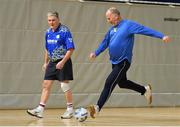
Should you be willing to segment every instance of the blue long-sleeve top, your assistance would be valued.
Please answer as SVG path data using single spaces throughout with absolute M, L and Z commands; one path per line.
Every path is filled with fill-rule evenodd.
M 126 59 L 131 63 L 132 57 L 132 52 L 134 44 L 134 35 L 136 34 L 140 34 L 158 38 L 162 39 L 164 36 L 162 33 L 147 27 L 133 21 L 129 20 L 123 19 L 115 26 L 113 26 L 109 29 L 104 38 L 95 52 L 96 56 L 97 56 L 107 48 L 109 49 L 110 60 L 112 64 L 117 64 Z

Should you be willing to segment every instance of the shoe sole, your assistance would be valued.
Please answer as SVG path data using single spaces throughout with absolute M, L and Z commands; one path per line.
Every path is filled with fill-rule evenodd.
M 39 118 L 44 118 L 33 114 L 27 110 L 27 113 L 32 116 Z
M 152 102 L 152 88 L 150 84 L 148 84 L 149 87 L 151 91 L 151 94 L 150 99 L 148 104 L 151 104 Z
M 74 116 L 66 117 L 62 117 L 61 115 L 61 119 L 70 119 Z
M 94 113 L 95 115 L 95 110 L 93 105 L 91 105 L 90 107 L 89 105 L 89 110 L 90 116 L 94 119 L 95 118 Z

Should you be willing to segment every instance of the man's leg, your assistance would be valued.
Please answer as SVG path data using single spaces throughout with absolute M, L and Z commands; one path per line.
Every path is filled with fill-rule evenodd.
M 44 80 L 43 84 L 43 88 L 41 98 L 40 104 L 41 103 L 47 104 L 46 103 L 49 97 L 51 88 L 53 81 L 54 80 Z
M 65 81 L 61 83 L 61 87 L 63 91 L 65 94 L 65 95 L 67 106 L 66 112 L 60 117 L 63 119 L 68 119 L 72 118 L 74 113 L 73 109 L 72 94 L 71 89 L 69 85 L 69 81 Z
M 99 112 L 102 108 L 106 102 L 109 98 L 117 83 L 117 81 L 121 80 L 124 75 L 125 75 L 127 70 L 129 67 L 128 63 L 127 65 L 125 61 L 124 61 L 122 62 L 117 65 L 113 65 L 113 69 L 112 72 L 111 72 L 106 80 L 105 85 L 102 92 L 101 93 L 100 97 L 97 103 L 97 105 L 92 105 L 89 107 L 90 115 L 93 118 L 95 118 L 95 113 Z
M 136 83 L 129 80 L 127 80 L 127 78 L 126 73 L 124 73 L 120 78 L 119 77 L 117 81 L 120 88 L 123 88 L 133 90 L 137 92 L 141 93 L 141 95 L 144 95 L 147 100 L 148 104 L 151 104 L 152 102 L 152 92 L 151 85 L 148 84 L 147 86 L 144 86 Z M 125 60 L 127 68 L 127 70 L 123 72 L 128 72 L 126 71 L 129 69 L 130 65 L 130 63 L 126 60 Z
M 129 80 L 125 80 L 118 83 L 118 84 L 120 88 L 130 89 L 135 91 L 141 93 L 141 95 L 144 95 L 147 100 L 148 104 L 151 104 L 152 102 L 152 90 L 151 85 L 148 84 L 147 86 L 144 86 L 136 83 Z
M 129 80 L 124 80 L 119 82 L 118 83 L 119 87 L 122 88 L 133 90 L 137 92 L 141 93 L 141 95 L 145 95 L 144 94 L 146 91 L 145 87 L 141 85 L 136 83 Z
M 41 98 L 39 105 L 39 106 L 34 109 L 30 110 L 27 110 L 28 114 L 32 115 L 33 116 L 37 116 L 35 117 L 42 118 L 43 116 L 43 112 L 47 101 L 49 97 L 51 88 L 53 81 L 54 80 L 44 80 L 43 83 L 42 87 L 43 87 L 42 91 Z

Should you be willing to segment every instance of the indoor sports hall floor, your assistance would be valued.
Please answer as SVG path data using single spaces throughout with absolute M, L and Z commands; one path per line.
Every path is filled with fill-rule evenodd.
M 0 110 L 0 126 L 42 126 L 40 127 L 47 126 L 159 126 L 180 126 L 180 107 L 153 107 L 147 108 L 104 108 L 99 115 L 99 116 L 94 119 L 93 119 L 89 117 L 86 121 L 82 122 L 77 122 L 74 118 L 70 119 L 63 119 L 65 120 L 60 119 L 60 114 L 62 114 L 63 113 L 65 109 L 46 109 L 45 111 L 44 118 L 40 119 L 30 116 L 26 113 L 26 110 Z

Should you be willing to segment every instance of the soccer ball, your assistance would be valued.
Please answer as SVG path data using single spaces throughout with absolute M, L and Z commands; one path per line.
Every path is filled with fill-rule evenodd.
M 77 121 L 82 122 L 86 120 L 88 116 L 88 112 L 87 109 L 86 109 L 82 107 L 79 107 L 81 108 L 77 108 L 75 111 L 74 116 L 75 117 Z

